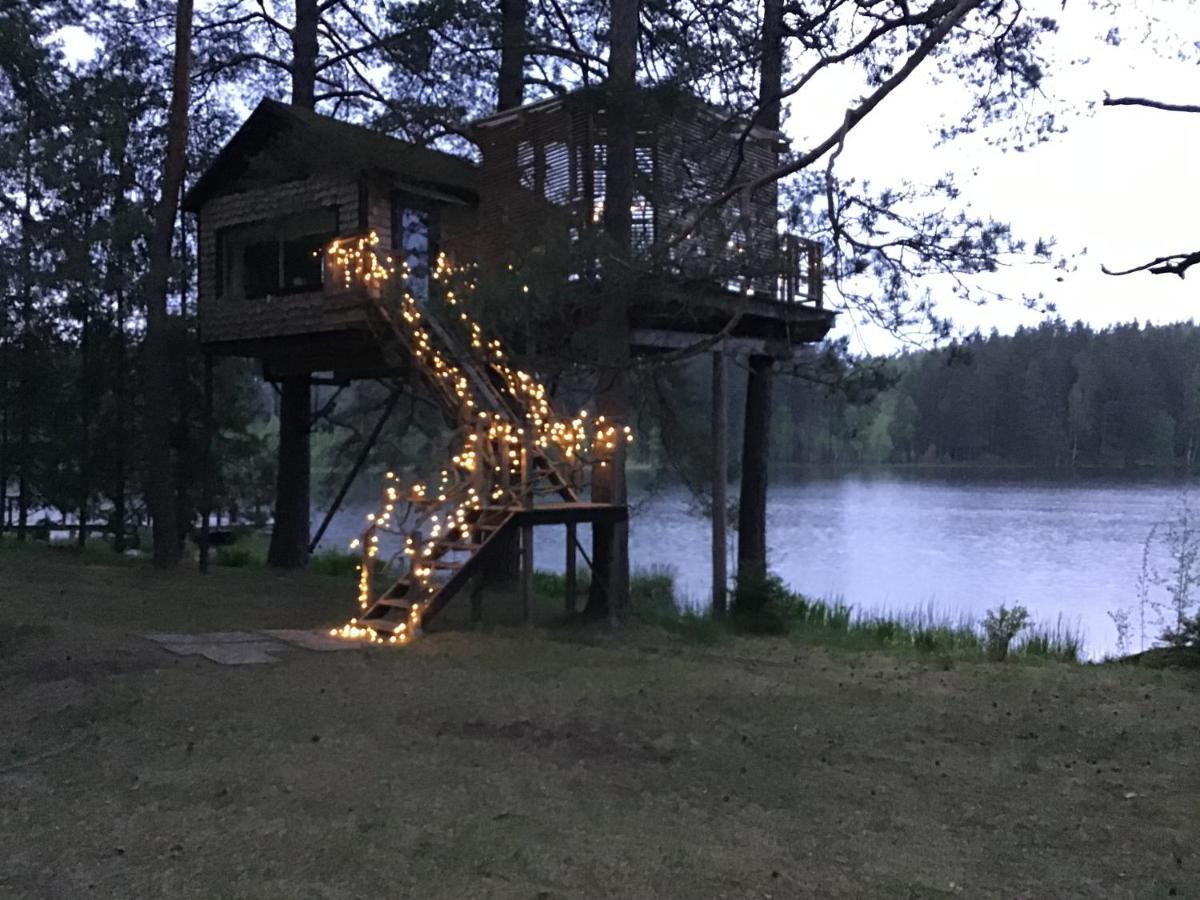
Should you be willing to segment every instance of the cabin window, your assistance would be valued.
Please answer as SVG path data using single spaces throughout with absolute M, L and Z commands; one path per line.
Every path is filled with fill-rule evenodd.
M 533 144 L 528 141 L 522 141 L 518 144 L 517 157 L 517 166 L 519 173 L 519 178 L 521 186 L 529 190 L 534 190 L 536 185 L 536 152 Z
M 281 219 L 257 222 L 224 229 L 218 234 L 221 295 L 250 299 L 316 291 L 323 287 L 323 247 L 336 236 L 337 222 L 336 209 L 310 211 Z
M 278 244 L 273 240 L 246 242 L 242 254 L 242 284 L 244 296 L 250 298 L 262 297 L 279 291 L 279 269 Z
M 408 268 L 407 288 L 414 298 L 423 301 L 429 298 L 430 278 L 436 258 L 436 221 L 432 210 L 412 197 L 397 191 L 392 198 L 392 248 Z
M 566 204 L 571 199 L 572 189 L 572 178 L 570 153 L 566 144 L 561 142 L 552 142 L 545 145 L 544 150 L 545 159 L 544 194 L 548 201 L 557 204 Z

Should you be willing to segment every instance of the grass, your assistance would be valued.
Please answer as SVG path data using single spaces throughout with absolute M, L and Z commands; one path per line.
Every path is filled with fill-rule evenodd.
M 710 615 L 680 608 L 673 570 L 667 565 L 634 570 L 630 584 L 631 614 L 640 623 L 667 631 L 695 644 L 714 644 L 731 634 L 790 637 L 830 647 L 861 651 L 879 650 L 965 660 L 984 657 L 985 645 L 981 625 L 968 616 L 953 617 L 931 605 L 910 611 L 859 611 L 840 599 L 812 599 L 791 590 L 775 575 L 742 592 L 751 611 L 736 613 L 723 622 Z M 1021 661 L 1080 662 L 1083 648 L 1082 635 L 1060 616 L 1055 622 L 1034 624 L 1016 639 L 1009 655 Z M 213 549 L 213 564 L 228 568 L 265 567 L 268 544 L 265 536 L 251 531 L 229 545 Z M 314 574 L 347 579 L 354 578 L 360 558 L 356 555 L 324 550 L 311 558 L 307 569 Z M 560 573 L 536 571 L 533 584 L 536 606 L 546 611 L 562 610 L 566 578 Z M 118 564 L 125 561 L 99 542 L 92 542 L 81 552 L 74 544 L 50 547 L 95 562 Z M 582 609 L 591 583 L 587 570 L 580 572 L 577 584 L 577 602 Z M 17 549 L 18 545 L 11 539 L 0 541 L 0 547 Z
M 956 666 L 948 671 L 892 653 L 836 653 L 788 639 L 730 638 L 702 648 L 647 626 L 595 640 L 562 640 L 555 628 L 445 629 L 404 648 L 364 648 L 331 654 L 288 649 L 272 665 L 230 666 L 167 652 L 141 634 L 330 627 L 353 602 L 353 586 L 342 579 L 255 567 L 158 570 L 146 558 L 108 566 L 45 547 L 0 559 L 0 787 L 5 849 L 0 895 L 18 897 L 384 897 L 662 897 L 751 896 L 845 898 L 1184 897 L 1200 868 L 1195 811 L 1200 782 L 1194 743 L 1195 674 L 1117 666 Z M 649 617 L 668 579 L 648 571 L 635 582 Z

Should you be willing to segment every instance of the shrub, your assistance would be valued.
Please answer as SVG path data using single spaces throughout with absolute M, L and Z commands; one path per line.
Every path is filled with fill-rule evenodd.
M 1200 649 L 1200 611 L 1193 617 L 1182 616 L 1176 627 L 1166 629 L 1162 638 L 1172 647 L 1181 648 Z
M 1015 606 L 1011 610 L 1002 605 L 998 609 L 987 611 L 983 624 L 986 653 L 989 659 L 1001 662 L 1007 658 L 1011 642 L 1029 624 L 1029 612 L 1022 606 Z
M 214 565 L 230 567 L 247 567 L 254 563 L 254 555 L 249 548 L 233 546 L 217 547 L 213 557 Z
M 361 559 L 360 555 L 343 553 L 332 551 L 325 551 L 314 555 L 310 558 L 308 566 L 309 570 L 317 574 L 332 576 L 352 576 L 357 574 Z
M 733 609 L 735 613 L 757 613 L 772 607 L 777 608 L 783 607 L 791 603 L 795 596 L 778 575 L 770 572 L 761 573 L 754 571 L 744 574 L 739 572 L 733 593 Z

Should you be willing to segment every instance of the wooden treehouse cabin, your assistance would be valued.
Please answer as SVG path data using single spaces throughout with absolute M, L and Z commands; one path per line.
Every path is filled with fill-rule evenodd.
M 675 89 L 643 89 L 636 112 L 636 167 L 632 216 L 632 244 L 640 279 L 631 306 L 634 348 L 644 352 L 688 346 L 721 331 L 736 317 L 727 345 L 753 353 L 767 347 L 786 356 L 794 345 L 821 340 L 833 319 L 823 308 L 820 245 L 778 231 L 778 198 L 775 183 L 707 210 L 730 184 L 748 180 L 776 168 L 785 139 L 778 133 L 749 125 L 721 109 Z M 490 226 L 476 237 L 475 256 L 494 265 L 515 264 L 577 244 L 585 246 L 600 231 L 606 191 L 607 115 L 605 90 L 595 87 L 494 114 L 473 124 L 471 133 L 481 150 L 479 218 Z M 585 248 L 568 280 L 604 277 L 592 267 Z
M 455 336 L 426 303 L 446 261 L 481 272 L 561 254 L 563 297 L 605 277 L 594 247 L 605 202 L 606 109 L 603 90 L 589 89 L 489 116 L 469 126 L 480 149 L 480 165 L 295 107 L 264 99 L 185 196 L 184 209 L 199 219 L 199 338 L 206 357 L 235 356 L 258 360 L 268 381 L 327 372 L 337 381 L 419 373 L 459 425 L 464 447 L 448 465 L 438 486 L 386 484 L 380 511 L 362 537 L 361 615 L 342 633 L 403 639 L 499 558 L 519 554 L 526 600 L 532 574 L 532 527 L 551 524 L 567 526 L 567 570 L 573 579 L 578 524 L 610 529 L 627 518 L 625 506 L 585 501 L 587 474 L 607 466 L 625 432 L 612 424 L 558 415 L 540 393 L 536 378 L 510 367 L 500 349 L 472 334 Z M 727 185 L 769 171 L 778 161 L 783 139 L 679 92 L 652 90 L 639 99 L 633 232 L 638 278 L 630 303 L 633 350 L 646 354 L 675 349 L 719 336 L 717 354 L 744 354 L 753 360 L 788 359 L 797 345 L 822 339 L 834 318 L 822 306 L 820 256 L 817 245 L 779 232 L 774 185 L 714 205 Z M 415 511 L 404 546 L 405 575 L 382 591 L 372 583 L 381 531 L 398 528 L 400 505 Z M 401 300 L 384 290 L 389 279 L 403 283 Z

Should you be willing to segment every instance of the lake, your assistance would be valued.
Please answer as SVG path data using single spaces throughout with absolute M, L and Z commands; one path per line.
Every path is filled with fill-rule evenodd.
M 941 612 L 981 617 L 990 606 L 1023 604 L 1042 622 L 1062 617 L 1083 628 L 1091 657 L 1115 650 L 1116 630 L 1107 612 L 1134 605 L 1144 543 L 1152 526 L 1173 516 L 1186 488 L 1182 479 L 1151 480 L 1092 475 L 1069 480 L 1018 473 L 954 469 L 929 471 L 875 471 L 781 476 L 772 481 L 768 517 L 771 568 L 796 590 L 820 598 L 839 598 L 861 610 L 905 610 L 932 605 Z M 632 491 L 631 561 L 634 567 L 671 566 L 681 600 L 695 607 L 708 604 L 710 531 L 709 522 L 691 513 L 687 491 L 677 487 L 656 492 Z M 537 567 L 561 571 L 564 557 L 562 529 L 538 529 Z M 343 549 L 369 509 L 359 506 L 337 516 L 323 545 Z M 1153 556 L 1158 569 L 1167 571 L 1166 551 L 1156 545 Z

